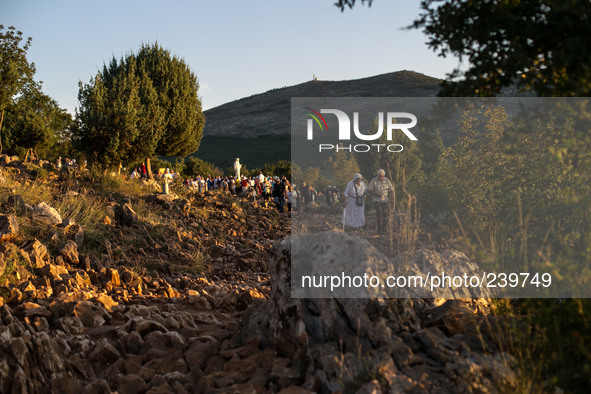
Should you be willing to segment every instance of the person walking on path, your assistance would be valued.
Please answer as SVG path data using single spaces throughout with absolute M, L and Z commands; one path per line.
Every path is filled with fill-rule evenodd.
M 381 235 L 385 234 L 388 226 L 389 200 L 389 196 L 393 196 L 394 190 L 392 183 L 385 176 L 385 172 L 382 168 L 377 171 L 377 176 L 371 180 L 367 188 L 367 193 L 372 195 L 372 201 L 376 211 L 377 223 L 377 232 Z
M 351 181 L 349 181 L 344 191 L 345 201 L 345 208 L 343 213 L 342 224 L 349 227 L 356 228 L 362 228 L 365 224 L 365 210 L 364 196 L 366 192 L 366 185 L 362 178 L 361 174 L 356 173 Z

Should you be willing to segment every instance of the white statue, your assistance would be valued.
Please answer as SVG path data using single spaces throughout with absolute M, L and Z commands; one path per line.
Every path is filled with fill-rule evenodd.
M 166 171 L 162 178 L 163 186 L 163 193 L 165 194 L 169 194 L 169 183 L 171 183 L 173 179 L 173 177 L 171 173 L 169 168 L 166 168 Z
M 233 165 L 235 172 L 235 179 L 240 180 L 240 171 L 242 166 L 239 161 L 239 157 L 238 159 L 237 157 L 234 163 L 234 167 Z

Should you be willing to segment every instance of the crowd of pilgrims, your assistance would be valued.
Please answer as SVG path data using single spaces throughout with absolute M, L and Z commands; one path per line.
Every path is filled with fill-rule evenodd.
M 278 209 L 282 213 L 287 207 L 287 211 L 298 210 L 300 206 L 308 205 L 310 203 L 318 203 L 320 197 L 324 197 L 326 205 L 336 205 L 339 200 L 339 194 L 336 186 L 328 186 L 319 194 L 314 187 L 303 182 L 299 188 L 284 177 L 280 178 L 276 176 L 266 176 L 261 173 L 257 176 L 251 177 L 241 176 L 240 181 L 232 176 L 224 177 L 220 176 L 214 177 L 210 176 L 204 177 L 198 175 L 193 178 L 181 179 L 181 183 L 192 192 L 199 193 L 217 190 L 235 194 L 241 193 L 257 199 L 263 199 L 268 202 L 272 201 Z M 161 181 L 166 177 L 172 180 L 180 179 L 180 174 L 167 168 L 165 172 L 153 174 L 156 180 Z M 133 170 L 129 175 L 129 179 L 138 179 L 147 178 L 147 169 L 144 163 L 139 167 Z M 63 162 L 60 156 L 55 165 L 60 169 L 64 165 L 74 167 L 78 166 L 75 159 L 66 158 Z M 87 162 L 84 161 L 84 168 Z
M 337 188 L 333 186 L 326 187 L 321 193 L 317 192 L 313 186 L 304 183 L 299 187 L 292 183 L 285 177 L 267 176 L 261 173 L 257 176 L 243 176 L 238 180 L 233 176 L 204 176 L 198 175 L 192 178 L 182 179 L 178 172 L 171 172 L 167 169 L 165 173 L 170 175 L 173 180 L 179 180 L 186 188 L 195 193 L 203 193 L 207 191 L 220 191 L 232 194 L 239 194 L 273 203 L 280 212 L 298 210 L 302 206 L 317 202 L 319 198 L 324 197 L 327 205 L 336 205 L 339 200 L 339 194 Z M 138 179 L 147 177 L 145 170 L 141 167 L 132 171 L 130 179 Z M 165 174 L 154 174 L 156 179 L 160 180 Z

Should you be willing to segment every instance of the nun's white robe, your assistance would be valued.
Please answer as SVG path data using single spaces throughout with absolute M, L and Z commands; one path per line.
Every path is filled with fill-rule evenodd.
M 356 193 L 354 180 L 347 183 L 344 194 L 347 203 L 343 213 L 342 224 L 351 227 L 357 228 L 365 225 L 365 214 L 364 212 L 365 206 L 358 206 L 356 203 Z M 362 180 L 358 186 L 357 184 L 357 195 L 362 196 L 366 193 L 366 183 Z

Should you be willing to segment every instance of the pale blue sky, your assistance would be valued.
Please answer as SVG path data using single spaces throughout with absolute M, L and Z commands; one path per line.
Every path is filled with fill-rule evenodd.
M 43 91 L 72 113 L 77 105 L 78 80 L 86 83 L 113 55 L 118 58 L 130 51 L 136 51 L 142 43 L 158 42 L 173 53 L 183 58 L 197 75 L 200 83 L 200 94 L 205 109 L 275 88 L 298 84 L 312 79 L 314 74 L 322 80 L 340 80 L 361 78 L 406 69 L 442 78 L 458 64 L 457 59 L 442 59 L 425 46 L 426 38 L 421 32 L 401 30 L 418 15 L 419 0 L 374 0 L 372 7 L 358 6 L 342 13 L 334 4 L 334 0 L 197 0 L 190 1 L 112 0 L 93 1 L 0 0 L 0 23 L 6 27 L 12 25 L 34 39 L 28 56 L 37 66 L 36 79 L 44 81 Z

